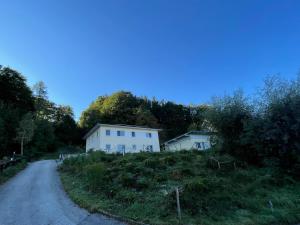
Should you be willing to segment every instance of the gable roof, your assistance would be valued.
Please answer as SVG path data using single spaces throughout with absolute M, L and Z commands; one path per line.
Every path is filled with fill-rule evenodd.
M 105 127 L 123 128 L 135 129 L 148 130 L 156 131 L 160 131 L 163 129 L 150 128 L 142 126 L 131 125 L 119 124 L 105 124 L 97 123 L 88 133 L 84 135 L 83 139 L 86 139 L 92 134 L 100 127 L 102 126 Z
M 168 144 L 172 142 L 174 142 L 183 138 L 189 137 L 191 135 L 211 135 L 215 133 L 216 132 L 206 131 L 202 130 L 204 131 L 190 131 L 177 137 L 176 137 L 165 142 L 164 143 L 164 144 Z

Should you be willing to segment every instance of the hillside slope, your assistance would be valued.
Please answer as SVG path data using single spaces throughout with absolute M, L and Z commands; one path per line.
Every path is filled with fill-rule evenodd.
M 209 159 L 211 156 L 206 153 L 182 151 L 175 153 L 152 153 L 126 154 L 125 156 L 109 155 L 99 152 L 93 153 L 86 157 L 81 157 L 65 160 L 60 169 L 63 183 L 67 192 L 76 203 L 92 211 L 104 211 L 134 220 L 152 224 L 178 224 L 176 205 L 175 188 L 179 186 L 183 224 L 201 224 L 208 225 L 215 224 L 226 225 L 239 224 L 243 225 L 262 224 L 294 224 L 300 221 L 300 182 L 282 173 L 276 168 L 253 168 L 237 163 L 236 169 L 230 163 L 218 169 L 212 166 Z M 217 157 L 222 161 L 232 161 L 228 156 Z

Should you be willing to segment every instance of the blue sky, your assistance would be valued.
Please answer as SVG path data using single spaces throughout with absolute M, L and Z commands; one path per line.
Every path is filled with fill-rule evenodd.
M 83 1 L 69 0 L 34 1 L 30 0 L 8 0 L 0 2 L 0 64 L 7 65 L 20 71 L 26 76 L 30 85 L 40 80 L 44 81 L 47 85 L 50 99 L 60 104 L 67 104 L 72 106 L 77 117 L 97 96 L 111 93 L 120 90 L 132 91 L 135 95 L 153 97 L 164 99 L 186 104 L 198 104 L 208 102 L 212 96 L 230 93 L 237 88 L 243 88 L 247 94 L 254 93 L 257 87 L 261 86 L 265 75 L 278 74 L 289 79 L 295 77 L 300 68 L 300 1 L 284 0 L 278 1 L 234 0 L 196 0 L 154 0 L 148 1 L 130 0 L 87 0 Z

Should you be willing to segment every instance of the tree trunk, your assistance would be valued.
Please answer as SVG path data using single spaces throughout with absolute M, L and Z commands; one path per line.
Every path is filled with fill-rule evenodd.
M 22 137 L 21 142 L 21 154 L 23 157 L 23 149 L 24 145 L 23 147 L 24 143 L 24 139 Z

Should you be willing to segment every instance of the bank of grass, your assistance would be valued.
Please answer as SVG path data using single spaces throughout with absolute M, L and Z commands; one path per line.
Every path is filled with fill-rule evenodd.
M 237 170 L 230 164 L 219 169 L 213 168 L 209 162 L 209 157 L 206 153 L 182 151 L 175 153 L 152 153 L 126 154 L 125 156 L 109 155 L 99 152 L 93 153 L 86 157 L 79 157 L 65 160 L 60 168 L 62 181 L 67 192 L 74 201 L 81 206 L 93 212 L 100 212 L 105 211 L 123 217 L 150 224 L 179 224 L 176 208 L 175 188 L 179 186 L 182 214 L 182 224 L 225 225 L 238 224 L 242 225 L 267 224 L 294 224 L 300 221 L 300 183 L 291 177 L 284 174 L 274 168 L 253 168 L 237 163 Z M 220 160 L 232 160 L 224 156 Z
M 2 173 L 0 170 L 0 184 L 4 183 L 5 182 L 9 179 L 14 176 L 19 172 L 24 169 L 27 165 L 27 162 L 24 160 L 22 160 L 22 161 L 16 164 L 17 165 L 10 166 L 3 170 Z

